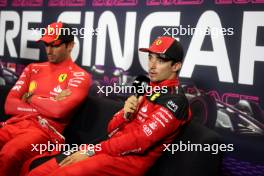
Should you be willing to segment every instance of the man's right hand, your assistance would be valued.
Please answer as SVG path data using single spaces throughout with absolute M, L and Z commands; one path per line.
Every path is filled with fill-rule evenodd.
M 124 116 L 127 120 L 131 120 L 132 119 L 128 119 L 130 113 L 131 114 L 132 114 L 137 111 L 139 105 L 143 98 L 143 96 L 140 96 L 138 99 L 137 97 L 133 95 L 134 96 L 130 96 L 125 102 L 124 109 Z

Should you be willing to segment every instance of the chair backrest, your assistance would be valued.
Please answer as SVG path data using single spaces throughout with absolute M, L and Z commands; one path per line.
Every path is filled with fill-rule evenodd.
M 123 103 L 121 102 L 99 97 L 88 96 L 81 106 L 77 109 L 73 116 L 69 126 L 66 128 L 64 133 L 66 138 L 66 142 L 73 144 L 95 143 L 105 138 L 107 134 L 107 124 L 111 119 L 113 115 L 123 107 Z
M 169 151 L 165 151 L 163 155 L 159 158 L 155 164 L 149 171 L 146 176 L 158 175 L 159 176 L 195 176 L 199 175 L 206 176 L 215 176 L 220 175 L 220 171 L 223 155 L 223 153 L 219 152 L 216 154 L 212 154 L 212 152 L 202 151 L 178 151 L 173 154 Z M 209 145 L 216 144 L 221 144 L 221 137 L 216 133 L 208 128 L 203 126 L 196 122 L 192 121 L 192 122 L 184 127 L 181 132 L 178 136 L 172 143 L 180 145 L 180 143 L 185 144 L 211 144 Z
M 4 86 L 0 86 L 0 121 L 4 121 L 8 119 L 10 116 L 5 114 L 4 109 L 5 101 L 10 89 L 13 87 L 11 86 L 6 85 Z

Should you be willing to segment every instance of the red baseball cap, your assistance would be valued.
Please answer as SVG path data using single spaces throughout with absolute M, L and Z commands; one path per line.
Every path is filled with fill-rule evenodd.
M 74 41 L 74 36 L 72 31 L 73 31 L 71 26 L 65 23 L 59 22 L 55 22 L 50 24 L 49 24 L 45 30 L 44 35 L 36 42 L 42 41 L 48 44 L 50 44 L 55 45 L 53 46 L 59 45 L 63 43 L 67 43 L 73 41 Z
M 153 53 L 158 54 L 161 58 L 165 59 L 172 60 L 179 62 L 182 62 L 184 54 L 183 49 L 180 43 L 175 39 L 171 37 L 165 36 L 159 36 L 150 46 L 149 48 L 139 48 L 139 51 Z

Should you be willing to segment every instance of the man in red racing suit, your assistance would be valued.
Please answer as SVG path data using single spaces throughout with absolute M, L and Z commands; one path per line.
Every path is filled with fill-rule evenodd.
M 51 140 L 54 143 L 60 143 L 64 142 L 64 138 L 61 134 L 67 124 L 68 124 L 70 115 L 74 109 L 83 101 L 87 94 L 91 81 L 90 75 L 74 63 L 70 56 L 71 51 L 74 45 L 74 35 L 63 35 L 61 36 L 44 36 L 40 39 L 46 44 L 46 50 L 49 62 L 29 64 L 24 70 L 19 79 L 9 93 L 6 100 L 5 107 L 6 113 L 12 115 L 11 119 L 1 123 L 0 132 L 0 170 L 1 176 L 18 176 L 22 165 L 28 159 L 39 154 L 38 149 L 33 150 L 33 145 L 44 144 Z M 53 23 L 50 27 L 67 27 L 67 24 L 61 23 Z
M 82 150 L 74 153 L 61 161 L 54 158 L 43 164 L 37 167 L 30 172 L 29 176 L 85 176 L 89 175 L 94 176 L 112 175 L 121 176 L 133 175 L 138 176 L 143 175 L 153 164 L 157 158 L 161 156 L 166 144 L 171 143 L 175 138 L 183 125 L 190 120 L 191 115 L 188 102 L 183 92 L 180 87 L 177 73 L 181 66 L 183 56 L 183 52 L 181 46 L 175 39 L 168 37 L 159 37 L 153 43 L 150 48 L 140 49 L 149 53 L 149 75 L 151 82 L 150 84 L 151 90 L 162 90 L 160 91 L 152 91 L 138 98 L 134 96 L 129 97 L 125 104 L 123 109 L 114 115 L 108 126 L 108 130 L 110 138 L 100 143 L 100 147 L 90 148 L 85 152 Z

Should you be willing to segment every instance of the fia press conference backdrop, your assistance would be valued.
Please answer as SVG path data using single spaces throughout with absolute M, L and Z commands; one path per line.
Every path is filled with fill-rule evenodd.
M 179 77 L 185 80 L 191 80 L 198 88 L 207 92 L 216 99 L 227 104 L 234 104 L 241 99 L 252 101 L 264 108 L 263 78 L 264 58 L 264 0 L 127 0 L 15 0 L 0 0 L 0 60 L 2 67 L 20 74 L 25 65 L 32 62 L 41 62 L 46 60 L 44 45 L 34 43 L 43 32 L 43 28 L 52 22 L 59 21 L 70 23 L 75 29 L 76 36 L 75 40 L 76 46 L 73 52 L 73 59 L 80 65 L 88 70 L 95 65 L 106 68 L 122 69 L 127 75 L 145 74 L 147 70 L 147 54 L 137 52 L 139 47 L 147 47 L 156 36 L 165 35 L 174 37 L 181 42 L 185 50 L 185 61 Z M 235 144 L 235 150 L 226 155 L 222 172 L 236 175 L 264 175 L 264 135 L 241 134 L 233 132 L 224 134 L 227 141 Z M 244 119 L 249 125 L 263 128 L 263 123 Z M 231 123 L 229 118 L 229 123 L 239 125 L 240 120 Z M 239 119 L 238 114 L 235 118 Z

